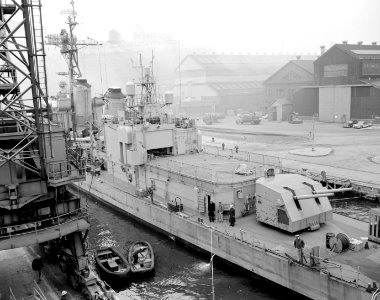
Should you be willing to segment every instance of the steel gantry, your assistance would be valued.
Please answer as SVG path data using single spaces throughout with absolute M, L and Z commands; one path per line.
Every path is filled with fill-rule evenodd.
M 0 91 L 1 102 L 0 117 L 1 126 L 0 137 L 2 141 L 0 145 L 0 168 L 9 161 L 43 178 L 45 177 L 44 162 L 45 158 L 53 154 L 46 152 L 46 142 L 51 143 L 49 128 L 46 76 L 45 55 L 41 11 L 41 4 L 39 0 L 6 1 L 2 1 L 0 9 Z

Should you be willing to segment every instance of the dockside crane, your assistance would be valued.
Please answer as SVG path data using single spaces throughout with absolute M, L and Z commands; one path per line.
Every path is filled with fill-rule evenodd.
M 81 206 L 80 199 L 67 189 L 67 184 L 85 179 L 85 163 L 81 156 L 80 150 L 69 149 L 64 129 L 51 122 L 47 91 L 45 51 L 40 0 L 0 1 L 0 251 L 10 249 L 38 244 L 43 245 L 55 245 L 56 252 L 60 258 L 61 267 L 66 271 L 69 282 L 75 287 L 81 289 L 88 299 L 93 299 L 95 291 L 101 292 L 101 287 L 95 276 L 90 272 L 84 243 L 89 227 L 87 209 Z

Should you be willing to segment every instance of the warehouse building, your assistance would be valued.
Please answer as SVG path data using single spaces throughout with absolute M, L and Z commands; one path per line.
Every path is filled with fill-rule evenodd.
M 265 106 L 265 94 L 262 84 L 265 79 L 269 77 L 272 73 L 294 57 L 293 55 L 250 55 L 200 54 L 193 54 L 185 57 L 181 62 L 177 70 L 178 74 L 175 86 L 173 91 L 176 103 L 180 105 L 181 111 L 188 113 L 224 112 L 227 110 L 241 108 L 252 111 L 262 110 Z
M 376 116 L 380 115 L 380 46 L 375 43 L 369 45 L 365 45 L 361 42 L 354 44 L 349 44 L 345 41 L 341 44 L 336 44 L 317 59 L 314 63 L 315 82 L 318 89 L 319 111 L 319 118 L 321 121 L 334 122 L 339 122 L 350 119 L 372 119 Z
M 281 107 L 281 111 L 286 112 L 289 110 L 289 104 L 293 104 L 293 110 L 303 116 L 311 116 L 316 113 L 318 113 L 318 97 L 315 97 L 315 89 L 304 89 L 305 86 L 314 86 L 314 59 L 301 59 L 301 56 L 297 56 L 297 60 L 291 60 L 274 73 L 262 83 L 263 84 L 265 91 L 266 102 L 268 106 L 269 118 L 272 120 L 286 120 L 287 116 L 275 117 L 277 112 L 279 112 L 278 105 L 284 102 L 286 107 Z

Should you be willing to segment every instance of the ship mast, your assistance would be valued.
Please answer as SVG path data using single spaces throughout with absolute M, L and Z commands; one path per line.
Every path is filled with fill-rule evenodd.
M 64 72 L 60 72 L 59 75 L 68 75 L 69 79 L 69 91 L 71 106 L 72 126 L 74 141 L 76 138 L 77 122 L 75 110 L 74 88 L 74 84 L 76 79 L 82 76 L 79 64 L 78 55 L 78 46 L 89 46 L 100 45 L 97 41 L 87 38 L 87 40 L 77 40 L 77 38 L 74 34 L 74 31 L 78 23 L 76 20 L 76 16 L 77 14 L 74 7 L 74 2 L 73 0 L 69 3 L 71 4 L 71 9 L 60 12 L 67 15 L 67 24 L 69 28 L 69 33 L 66 29 L 62 29 L 60 35 L 54 34 L 47 35 L 47 40 L 46 44 L 58 46 L 68 66 L 68 73 Z

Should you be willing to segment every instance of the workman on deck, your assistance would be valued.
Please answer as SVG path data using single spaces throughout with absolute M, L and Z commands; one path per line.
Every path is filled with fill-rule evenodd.
M 211 199 L 210 202 L 208 206 L 208 210 L 209 220 L 210 222 L 214 222 L 215 220 L 215 204 Z
M 231 204 L 230 207 L 230 212 L 229 210 L 230 216 L 229 218 L 230 226 L 234 226 L 235 224 L 235 210 L 233 204 Z
M 305 243 L 304 242 L 300 237 L 299 235 L 295 235 L 296 239 L 294 241 L 294 246 L 297 250 L 298 254 L 298 260 L 302 265 L 303 263 L 303 248 L 305 247 Z
M 223 222 L 223 212 L 224 210 L 222 205 L 220 201 L 219 203 L 218 210 L 218 220 L 219 222 Z

